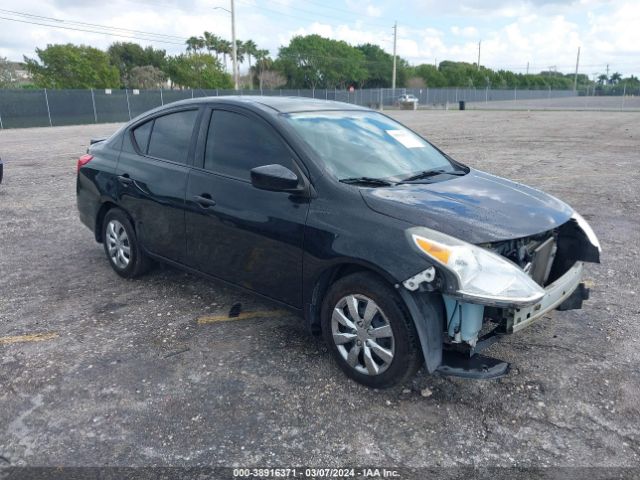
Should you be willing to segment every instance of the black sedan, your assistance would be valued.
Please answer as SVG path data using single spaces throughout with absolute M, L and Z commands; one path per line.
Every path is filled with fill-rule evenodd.
M 146 271 L 152 261 L 160 261 L 244 288 L 301 312 L 310 333 L 323 335 L 340 367 L 352 378 L 371 387 L 389 387 L 410 378 L 424 363 L 429 372 L 480 378 L 497 377 L 508 372 L 508 364 L 482 355 L 478 352 L 504 334 L 516 332 L 542 317 L 548 310 L 580 308 L 589 291 L 581 283 L 583 262 L 599 262 L 600 244 L 587 222 L 567 204 L 538 190 L 470 168 L 454 160 L 408 128 L 380 113 L 348 104 L 287 97 L 217 97 L 181 101 L 151 111 L 131 121 L 106 140 L 93 140 L 87 154 L 78 160 L 77 199 L 81 219 L 101 242 L 112 268 L 124 278 L 136 277 Z

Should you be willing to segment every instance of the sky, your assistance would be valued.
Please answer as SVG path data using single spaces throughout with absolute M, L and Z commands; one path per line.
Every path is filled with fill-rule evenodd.
M 273 55 L 295 35 L 317 34 L 353 44 L 376 43 L 391 54 L 393 45 L 393 23 L 398 23 L 397 53 L 412 64 L 435 63 L 444 60 L 476 62 L 481 41 L 481 65 L 521 72 L 534 73 L 551 68 L 567 73 L 574 72 L 577 49 L 581 47 L 580 72 L 592 75 L 616 71 L 625 75 L 640 75 L 640 0 L 327 0 L 235 0 L 237 38 L 244 40 L 250 38 Z M 230 0 L 54 0 L 44 2 L 31 0 L 2 0 L 0 7 L 0 56 L 21 61 L 23 56 L 35 57 L 35 48 L 54 43 L 87 44 L 105 49 L 114 41 L 132 41 L 165 49 L 172 55 L 184 50 L 184 39 L 207 30 L 230 40 Z M 80 31 L 43 26 L 36 23 L 86 30 Z

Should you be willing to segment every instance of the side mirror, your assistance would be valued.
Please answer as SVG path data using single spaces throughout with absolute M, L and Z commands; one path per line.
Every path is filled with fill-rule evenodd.
M 284 166 L 277 164 L 272 164 L 253 168 L 250 172 L 252 185 L 259 189 L 271 191 L 293 192 L 297 192 L 301 190 L 299 186 L 299 180 L 296 174 Z

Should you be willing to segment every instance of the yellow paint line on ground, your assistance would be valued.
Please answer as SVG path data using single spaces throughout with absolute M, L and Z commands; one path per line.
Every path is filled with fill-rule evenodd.
M 248 319 L 266 317 L 283 315 L 290 313 L 285 310 L 271 310 L 269 311 L 262 311 L 244 312 L 235 317 L 230 317 L 227 315 L 211 315 L 199 317 L 196 322 L 201 325 L 206 324 L 221 322 L 240 320 L 244 320 Z
M 54 332 L 50 332 L 48 333 L 41 333 L 16 336 L 0 337 L 0 345 L 5 345 L 18 343 L 33 342 L 38 342 L 50 340 L 59 337 L 59 334 Z
M 589 288 L 593 288 L 595 285 L 595 283 L 591 280 L 584 280 L 585 287 Z

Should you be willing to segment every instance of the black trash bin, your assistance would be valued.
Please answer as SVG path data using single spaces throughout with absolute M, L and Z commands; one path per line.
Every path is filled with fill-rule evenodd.
M 459 110 L 465 110 L 466 107 L 465 102 L 464 100 L 460 101 L 459 102 Z

